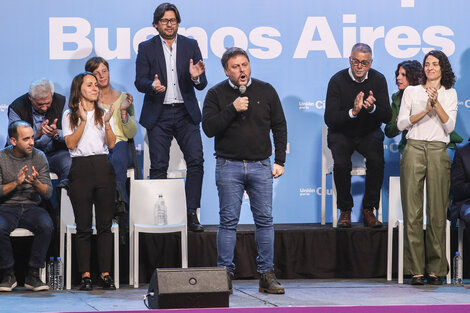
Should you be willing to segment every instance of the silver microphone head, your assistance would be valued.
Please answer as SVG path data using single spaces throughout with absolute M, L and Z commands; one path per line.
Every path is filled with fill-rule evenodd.
M 247 88 L 246 85 L 240 85 L 238 88 L 240 92 L 240 94 L 241 94 L 243 95 L 246 91 Z

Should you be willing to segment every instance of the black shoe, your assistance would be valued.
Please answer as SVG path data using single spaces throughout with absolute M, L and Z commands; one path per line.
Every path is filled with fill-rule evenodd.
M 228 287 L 230 295 L 231 294 L 233 294 L 233 289 L 232 282 L 234 278 L 234 274 L 231 272 L 227 272 Z
M 81 284 L 79 288 L 79 290 L 85 291 L 89 291 L 93 290 L 92 282 L 90 277 L 82 277 Z
M 8 269 L 3 271 L 3 278 L 1 282 L 0 283 L 0 291 L 2 291 L 11 292 L 17 285 L 16 277 L 12 268 Z
M 427 280 L 427 284 L 432 285 L 442 285 L 443 283 L 443 279 L 441 277 L 433 275 L 428 275 Z
M 425 280 L 424 276 L 420 275 L 422 276 L 413 276 L 411 279 L 411 285 L 423 285 L 425 284 Z
M 49 286 L 45 283 L 40 280 L 39 275 L 39 269 L 37 268 L 30 268 L 27 273 L 25 277 L 24 287 L 33 291 L 44 291 L 49 290 Z
M 104 278 L 101 278 L 102 288 L 102 289 L 107 290 L 116 290 L 116 288 L 113 280 L 111 276 L 109 275 L 105 275 Z
M 189 231 L 196 232 L 203 232 L 204 230 L 203 226 L 200 224 L 198 219 L 196 213 L 189 213 L 187 217 L 187 227 Z
M 263 292 L 273 294 L 284 294 L 285 292 L 284 288 L 281 285 L 277 280 L 276 275 L 275 277 L 274 271 L 268 271 L 270 272 L 262 273 L 259 282 L 259 292 Z

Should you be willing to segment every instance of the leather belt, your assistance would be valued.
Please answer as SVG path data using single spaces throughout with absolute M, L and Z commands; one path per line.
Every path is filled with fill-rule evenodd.
M 179 107 L 184 106 L 184 103 L 167 103 L 169 104 L 164 103 L 164 106 L 171 107 L 176 108 L 174 107 Z

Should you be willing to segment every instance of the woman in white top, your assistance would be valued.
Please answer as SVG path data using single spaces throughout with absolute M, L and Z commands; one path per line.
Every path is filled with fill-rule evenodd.
M 424 80 L 422 85 L 407 87 L 404 92 L 398 118 L 398 129 L 402 131 L 407 129 L 407 141 L 401 162 L 401 170 L 400 175 L 402 204 L 404 217 L 405 244 L 404 265 L 404 273 L 412 275 L 411 284 L 420 285 L 425 283 L 438 285 L 443 283 L 442 277 L 447 274 L 448 268 L 445 252 L 445 240 L 446 214 L 449 202 L 450 174 L 451 162 L 446 147 L 450 139 L 450 133 L 454 130 L 457 112 L 457 93 L 452 87 L 455 82 L 455 77 L 447 56 L 441 51 L 434 50 L 426 54 L 423 64 Z M 426 181 L 427 204 L 426 211 L 427 216 L 426 239 L 423 230 L 423 192 L 425 179 Z
M 113 108 L 107 111 L 99 107 L 97 102 L 99 90 L 96 77 L 91 73 L 86 72 L 76 75 L 72 82 L 69 103 L 69 108 L 64 114 L 62 123 L 65 141 L 72 158 L 72 164 L 69 176 L 70 183 L 69 194 L 73 208 L 77 227 L 76 244 L 77 250 L 78 268 L 82 275 L 80 290 L 93 290 L 90 272 L 90 265 L 92 226 L 92 208 L 94 203 L 95 209 L 97 236 L 97 253 L 101 284 L 104 289 L 114 290 L 115 286 L 110 274 L 112 257 L 113 241 L 113 236 L 111 232 L 112 219 L 114 215 L 114 203 L 116 188 L 115 172 L 112 165 L 108 159 L 108 148 L 113 148 L 116 140 L 109 122 L 113 112 Z

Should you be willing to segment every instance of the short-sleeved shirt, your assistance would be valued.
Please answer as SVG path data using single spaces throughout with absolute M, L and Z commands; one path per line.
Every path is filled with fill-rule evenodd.
M 108 148 L 106 144 L 105 124 L 103 119 L 103 126 L 97 125 L 95 123 L 95 110 L 87 111 L 87 120 L 84 131 L 75 149 L 69 149 L 71 157 L 79 157 L 95 155 L 107 154 L 109 153 Z M 64 137 L 72 134 L 77 129 L 70 129 L 70 109 L 64 112 L 62 121 Z M 79 121 L 80 126 L 81 121 Z

